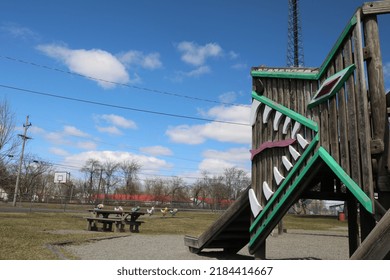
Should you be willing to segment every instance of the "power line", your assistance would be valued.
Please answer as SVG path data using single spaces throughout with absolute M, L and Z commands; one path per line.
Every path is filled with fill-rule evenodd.
M 150 93 L 159 94 L 180 98 L 183 98 L 192 100 L 224 105 L 235 106 L 245 106 L 245 105 L 233 103 L 219 101 L 202 98 L 191 96 L 170 92 L 161 90 L 138 86 L 129 84 L 116 82 L 90 76 L 70 71 L 57 68 L 44 65 L 20 59 L 7 56 L 0 55 L 0 58 L 6 59 L 11 61 L 29 65 L 36 67 L 42 68 L 48 70 L 55 71 L 61 73 L 80 77 L 85 78 L 92 80 L 111 84 L 135 89 L 145 91 Z
M 159 115 L 171 117 L 189 119 L 202 121 L 222 123 L 227 124 L 234 125 L 249 126 L 249 123 L 242 123 L 226 121 L 209 119 L 205 118 L 195 117 L 189 116 L 170 113 L 161 112 L 148 110 L 122 106 L 105 103 L 76 98 L 69 97 L 38 91 L 11 86 L 0 84 L 0 87 L 27 93 L 43 96 L 61 99 L 72 101 L 89 104 L 120 109 L 134 111 L 144 113 Z

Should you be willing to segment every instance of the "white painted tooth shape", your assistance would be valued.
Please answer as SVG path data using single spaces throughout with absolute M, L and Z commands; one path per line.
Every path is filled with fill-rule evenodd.
M 258 201 L 255 193 L 253 189 L 249 189 L 249 193 L 248 193 L 251 210 L 253 214 L 254 217 L 258 217 L 256 216 L 261 212 L 263 208 Z
M 297 138 L 298 142 L 303 149 L 305 149 L 309 144 L 309 142 L 305 139 L 304 139 L 302 135 L 298 134 L 297 133 Z
M 281 174 L 277 168 L 278 167 L 274 167 L 274 177 L 277 184 L 277 185 L 281 185 L 280 184 L 285 178 L 285 177 L 281 175 Z
M 283 134 L 287 134 L 288 130 L 289 127 L 291 123 L 291 119 L 290 117 L 286 117 L 285 120 L 282 131 Z
M 295 162 L 300 156 L 299 152 L 297 152 L 291 145 L 289 147 L 289 151 L 292 156 L 294 158 Z
M 250 119 L 252 127 L 254 125 L 256 121 L 259 108 L 260 108 L 261 102 L 255 99 L 253 99 L 251 108 L 251 112 Z
M 263 122 L 264 124 L 267 123 L 270 116 L 270 112 L 271 113 L 273 109 L 270 107 L 266 105 L 263 113 Z
M 291 137 L 294 138 L 295 138 L 297 133 L 300 129 L 301 128 L 301 124 L 299 122 L 295 122 L 294 127 L 293 125 L 292 133 Z
M 264 181 L 263 184 L 263 192 L 266 199 L 266 200 L 270 200 L 269 199 L 273 194 L 274 193 L 269 187 L 267 183 L 267 182 Z
M 282 156 L 282 162 L 285 167 L 287 171 L 290 171 L 293 166 L 291 162 L 290 162 L 286 156 Z
M 273 127 L 274 131 L 278 131 L 278 128 L 283 115 L 283 114 L 278 111 L 277 111 L 275 115 L 274 120 Z

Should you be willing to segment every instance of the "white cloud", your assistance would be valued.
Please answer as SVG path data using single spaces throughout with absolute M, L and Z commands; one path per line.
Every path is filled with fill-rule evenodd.
M 68 145 L 70 144 L 70 141 L 64 137 L 63 133 L 61 132 L 50 132 L 46 134 L 45 137 L 47 140 L 54 144 L 61 145 L 59 144 Z
M 242 147 L 240 148 L 232 148 L 224 151 L 212 150 L 207 150 L 203 152 L 204 159 L 199 165 L 199 170 L 206 170 L 211 173 L 218 174 L 222 174 L 225 169 L 229 168 L 236 167 L 243 170 L 248 173 L 250 173 L 250 155 L 249 148 Z
M 224 103 L 233 103 L 236 99 L 237 94 L 234 92 L 227 92 L 225 93 L 224 93 L 219 96 L 219 100 Z
M 222 55 L 223 50 L 218 44 L 214 43 L 209 43 L 205 45 L 201 46 L 193 42 L 183 41 L 177 45 L 177 49 L 182 53 L 181 58 L 183 61 L 194 66 L 200 66 L 205 64 L 207 58 L 212 57 L 217 57 Z
M 235 165 L 234 164 L 223 160 L 217 159 L 213 159 L 209 158 L 211 159 L 206 159 L 201 162 L 199 166 L 199 169 L 202 170 L 206 170 L 212 174 L 222 174 L 224 170 L 225 169 L 235 167 Z
M 99 124 L 102 120 L 104 122 L 105 126 L 101 125 L 96 125 L 97 130 L 102 133 L 107 133 L 113 135 L 121 135 L 123 134 L 121 130 L 118 128 L 131 129 L 136 129 L 137 127 L 136 123 L 134 121 L 130 120 L 118 115 L 110 114 L 106 114 L 102 115 L 98 115 L 94 116 L 95 121 Z
M 229 54 L 228 52 L 230 59 L 235 59 L 239 57 L 239 54 L 233 51 L 229 51 Z
M 46 133 L 44 136 L 47 140 L 54 144 L 59 145 L 64 145 L 86 149 L 96 148 L 96 144 L 91 141 L 79 142 L 75 142 L 72 138 L 72 137 L 81 138 L 90 138 L 92 137 L 88 134 L 73 126 L 64 126 L 62 131 Z
M 224 151 L 213 150 L 211 149 L 203 152 L 203 156 L 206 158 L 212 158 L 226 161 L 235 162 L 245 162 L 250 160 L 250 148 L 243 147 L 241 148 L 232 148 L 228 150 Z
M 20 39 L 26 40 L 31 38 L 33 39 L 37 39 L 39 38 L 38 34 L 29 28 L 20 25 L 15 23 L 10 22 L 2 25 L 0 28 L 1 31 L 6 32 L 15 38 Z
M 106 127 L 96 126 L 97 130 L 102 133 L 107 133 L 113 135 L 122 135 L 123 133 L 118 128 L 114 126 L 110 126 Z
M 46 131 L 42 128 L 35 126 L 31 126 L 29 130 L 32 134 L 42 135 L 46 133 Z
M 202 134 L 203 126 L 201 125 L 192 126 L 186 125 L 179 125 L 179 126 L 167 128 L 169 129 L 165 133 L 170 137 L 171 141 L 175 142 L 176 143 L 183 143 L 191 145 L 200 144 L 204 142 L 205 142 L 206 138 Z
M 62 156 L 68 156 L 69 154 L 70 153 L 65 150 L 60 148 L 53 147 L 49 149 L 49 152 L 55 155 Z
M 73 126 L 64 126 L 63 133 L 63 135 L 68 136 L 84 137 L 85 138 L 90 136 L 86 133 L 80 130 Z
M 216 106 L 211 108 L 211 109 L 206 112 L 200 111 L 201 114 L 206 117 L 217 119 L 217 120 L 233 122 L 245 124 L 249 124 L 250 108 L 251 110 L 250 106 L 231 106 L 219 105 L 221 106 Z
M 204 65 L 205 66 L 201 66 L 191 71 L 183 73 L 185 76 L 190 77 L 198 77 L 200 76 L 211 72 L 210 68 L 208 66 Z
M 137 126 L 135 122 L 131 120 L 125 118 L 121 116 L 112 114 L 105 114 L 97 117 L 113 125 L 123 128 L 130 128 L 134 129 L 138 127 Z
M 76 163 L 82 165 L 89 159 L 95 159 L 102 162 L 110 161 L 120 163 L 124 161 L 130 161 L 134 160 L 142 166 L 142 169 L 146 169 L 154 173 L 159 170 L 164 169 L 171 168 L 172 166 L 164 160 L 158 159 L 154 157 L 147 156 L 141 155 L 136 155 L 128 152 L 120 151 L 88 151 L 81 153 L 72 155 L 65 158 L 64 164 L 73 165 Z M 145 170 L 141 171 L 144 172 Z
M 80 141 L 82 142 L 77 142 L 76 144 L 77 148 L 83 149 L 86 150 L 92 150 L 96 149 L 97 145 L 95 142 L 89 141 Z
M 142 153 L 146 153 L 155 156 L 167 156 L 172 155 L 172 151 L 169 148 L 161 146 L 152 146 L 148 147 L 144 147 L 140 148 L 140 150 Z
M 166 133 L 174 143 L 183 143 L 193 145 L 204 143 L 208 139 L 224 142 L 247 144 L 251 143 L 251 127 L 248 125 L 237 125 L 215 122 L 212 122 L 201 125 L 195 125 L 191 126 L 187 125 L 181 125 L 174 127 L 169 127 Z M 246 124 L 249 122 L 250 107 L 238 106 L 215 106 L 208 111 L 202 113 L 202 115 L 224 121 L 234 122 Z
M 86 49 L 79 49 L 73 50 L 63 46 L 53 44 L 49 45 L 40 45 L 36 48 L 48 56 L 59 60 L 65 64 L 71 71 L 93 79 L 103 88 L 111 88 L 115 87 L 115 83 L 127 83 L 130 81 L 128 73 L 127 73 L 124 65 L 114 56 L 108 52 L 98 49 L 84 50 Z
M 157 69 L 162 67 L 162 63 L 160 59 L 160 54 L 155 52 L 154 53 L 146 54 L 146 56 L 143 52 L 132 50 L 120 55 L 119 56 L 119 57 L 123 64 L 128 65 L 128 66 L 137 65 L 141 66 L 143 68 L 151 70 Z

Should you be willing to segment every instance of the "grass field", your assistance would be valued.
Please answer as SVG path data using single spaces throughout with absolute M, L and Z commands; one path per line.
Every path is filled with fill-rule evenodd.
M 0 206 L 0 259 L 5 260 L 46 260 L 57 259 L 57 256 L 49 248 L 50 244 L 67 243 L 79 243 L 98 238 L 106 238 L 124 236 L 131 234 L 173 234 L 198 236 L 214 222 L 218 218 L 221 213 L 217 212 L 197 212 L 181 211 L 174 217 L 162 217 L 160 212 L 150 217 L 146 215 L 142 218 L 145 222 L 140 228 L 140 233 L 131 233 L 127 231 L 123 233 L 109 232 L 96 232 L 86 231 L 86 221 L 82 218 L 89 215 L 84 209 L 77 212 L 70 211 L 64 212 L 2 212 Z M 307 218 L 296 216 L 286 216 L 284 219 L 284 228 L 291 229 L 324 230 L 346 226 L 346 222 L 340 222 L 335 218 L 331 219 L 327 218 Z

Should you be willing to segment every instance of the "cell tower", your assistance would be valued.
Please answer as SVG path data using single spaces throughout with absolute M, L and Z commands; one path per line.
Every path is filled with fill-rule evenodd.
M 303 45 L 302 41 L 301 26 L 299 8 L 299 0 L 288 0 L 289 9 L 288 26 L 288 35 L 287 58 L 287 67 L 299 67 L 304 65 Z

